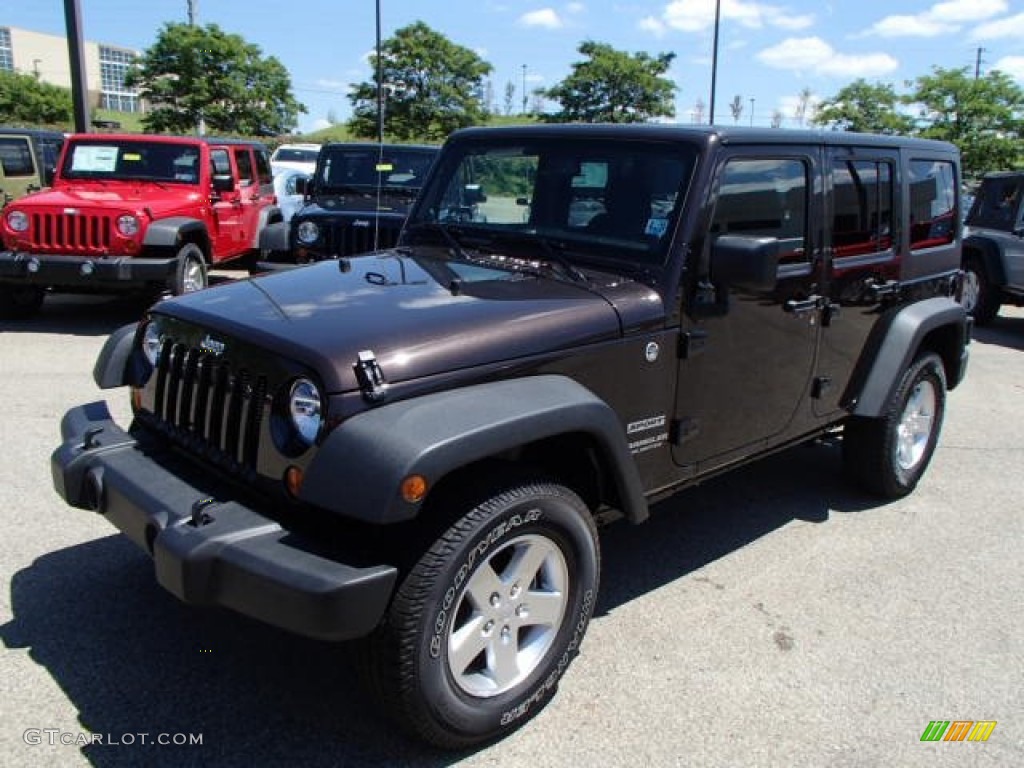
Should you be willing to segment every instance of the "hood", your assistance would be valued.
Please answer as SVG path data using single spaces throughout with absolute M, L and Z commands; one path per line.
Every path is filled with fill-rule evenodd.
M 36 194 L 24 202 L 33 206 L 47 206 L 56 208 L 99 209 L 123 209 L 141 213 L 147 210 L 159 217 L 183 208 L 194 208 L 203 198 L 196 186 L 169 183 L 133 182 L 76 183 L 74 187 L 57 187 Z
M 281 272 L 241 280 L 162 302 L 154 310 L 273 351 L 316 370 L 329 393 L 357 389 L 354 366 L 361 351 L 372 350 L 388 383 L 397 383 L 460 369 L 528 358 L 620 337 L 623 325 L 616 303 L 627 306 L 633 322 L 651 322 L 664 317 L 660 299 L 649 287 L 620 279 L 604 284 L 599 280 L 577 283 L 461 262 L 446 262 L 417 249 L 416 253 L 391 251 L 338 261 L 327 261 Z
M 375 193 L 360 194 L 356 193 L 332 195 L 318 195 L 302 208 L 300 215 L 304 218 L 333 218 L 357 216 L 379 212 L 383 215 L 398 215 L 403 219 L 414 201 L 416 190 L 411 190 L 410 193 L 400 194 L 382 191 L 379 200 Z

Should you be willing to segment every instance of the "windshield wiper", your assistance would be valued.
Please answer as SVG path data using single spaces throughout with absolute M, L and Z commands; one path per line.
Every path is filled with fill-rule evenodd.
M 472 261 L 459 242 L 446 226 L 440 222 L 434 221 L 419 221 L 409 226 L 409 231 L 424 230 L 430 230 L 440 232 L 445 242 L 458 258 L 464 261 Z
M 549 262 L 553 262 L 559 266 L 566 275 L 576 282 L 588 282 L 587 276 L 571 262 L 560 249 L 565 247 L 560 243 L 556 244 L 551 242 L 547 237 L 540 235 L 536 235 L 535 238 L 541 245 L 547 257 Z

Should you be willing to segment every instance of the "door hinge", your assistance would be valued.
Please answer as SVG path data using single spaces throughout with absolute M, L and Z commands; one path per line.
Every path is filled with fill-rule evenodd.
M 358 353 L 358 358 L 355 370 L 361 391 L 366 399 L 373 401 L 382 399 L 386 392 L 388 385 L 374 353 L 370 350 L 365 350 Z
M 825 376 L 818 376 L 820 377 L 815 377 L 812 384 L 811 395 L 813 399 L 820 399 L 833 387 L 833 381 L 831 377 Z
M 706 331 L 695 329 L 681 334 L 679 342 L 679 359 L 690 359 L 704 352 L 708 342 L 708 335 Z
M 699 420 L 695 418 L 674 419 L 671 424 L 670 435 L 670 442 L 674 445 L 678 446 L 696 437 L 700 433 Z

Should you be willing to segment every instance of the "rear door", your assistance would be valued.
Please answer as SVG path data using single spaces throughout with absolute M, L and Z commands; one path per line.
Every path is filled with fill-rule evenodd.
M 28 136 L 0 135 L 0 207 L 30 192 L 41 188 L 40 168 L 36 164 Z

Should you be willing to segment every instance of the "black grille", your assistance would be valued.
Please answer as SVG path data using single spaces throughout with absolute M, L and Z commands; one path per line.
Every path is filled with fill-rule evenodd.
M 351 221 L 341 222 L 329 226 L 327 247 L 330 254 L 342 257 L 375 251 L 374 234 L 374 222 L 370 219 L 358 221 L 369 221 L 368 226 L 356 225 Z M 376 249 L 384 249 L 396 246 L 401 228 L 401 223 L 395 224 L 388 221 L 380 221 Z
M 110 248 L 112 227 L 111 219 L 107 216 L 60 213 L 34 213 L 31 217 L 31 226 L 30 231 L 32 247 L 52 251 L 65 251 L 77 253 L 106 253 Z
M 174 439 L 192 452 L 214 461 L 235 472 L 255 469 L 267 386 L 265 377 L 255 375 L 207 352 L 166 340 L 161 348 L 160 359 L 155 376 L 153 415 L 158 422 Z

